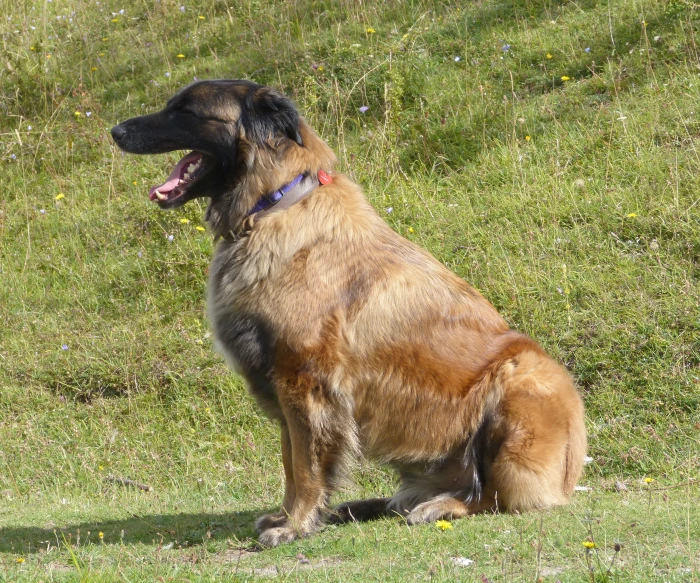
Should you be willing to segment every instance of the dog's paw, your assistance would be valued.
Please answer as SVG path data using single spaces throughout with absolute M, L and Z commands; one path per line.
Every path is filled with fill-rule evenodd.
M 264 515 L 258 518 L 255 523 L 255 529 L 258 534 L 261 534 L 270 529 L 283 526 L 287 523 L 288 519 L 287 515 L 282 512 L 277 512 Z
M 274 547 L 291 542 L 299 537 L 299 533 L 293 528 L 289 526 L 284 526 L 280 527 L 275 527 L 267 529 L 259 535 L 259 543 L 265 547 Z
M 422 524 L 436 521 L 443 518 L 442 509 L 429 502 L 425 502 L 414 508 L 406 517 L 406 522 L 410 525 Z
M 410 511 L 406 516 L 406 520 L 409 525 L 428 523 L 443 519 L 449 520 L 463 517 L 469 514 L 468 509 L 464 502 L 450 497 L 438 497 L 438 498 L 421 503 Z

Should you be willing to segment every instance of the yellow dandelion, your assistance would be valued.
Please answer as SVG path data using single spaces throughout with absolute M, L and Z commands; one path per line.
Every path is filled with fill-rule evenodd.
M 100 531 L 98 534 L 99 539 L 103 539 L 104 537 L 104 533 Z
M 637 217 L 637 214 L 635 213 L 629 213 L 625 216 L 627 216 L 627 218 L 633 218 Z
M 35 51 L 36 50 L 35 47 L 31 46 L 33 47 L 30 47 L 31 52 L 32 51 Z
M 115 23 L 119 22 L 119 19 L 118 18 L 114 18 L 110 21 L 113 23 Z
M 58 201 L 59 201 L 65 197 L 66 196 L 62 193 L 58 193 L 55 197 L 55 200 Z
M 646 484 L 650 484 L 654 482 L 654 479 L 649 477 L 647 477 L 643 479 Z
M 200 226 L 196 226 L 195 229 L 200 232 L 204 232 L 207 230 L 204 227 Z
M 402 38 L 404 39 L 408 38 L 408 34 L 404 34 Z
M 547 53 L 546 56 L 547 59 L 551 59 L 554 57 L 549 53 Z
M 99 464 L 98 469 L 99 471 L 103 471 L 104 470 L 104 466 L 100 465 Z
M 51 54 L 46 54 L 46 58 L 49 59 L 51 58 Z
M 25 562 L 25 558 L 21 557 L 19 557 L 16 559 L 16 563 L 21 564 Z
M 413 227 L 409 227 L 408 230 L 409 233 L 413 233 L 415 232 Z
M 185 55 L 183 54 L 179 54 L 178 53 L 177 58 L 185 58 Z
M 449 521 L 443 520 L 440 520 L 436 521 L 435 526 L 439 529 L 443 531 L 445 531 L 453 528 L 453 526 Z
M 591 549 L 596 548 L 596 546 L 594 542 L 587 540 L 588 541 L 583 541 L 583 546 L 587 549 Z
M 137 181 L 133 181 L 132 183 L 135 187 L 137 185 Z
M 199 20 L 204 20 L 205 18 L 206 17 L 201 15 L 199 16 L 198 17 Z
M 101 40 L 104 42 L 106 42 L 108 39 L 108 37 L 103 37 Z
M 570 80 L 570 77 L 565 75 L 560 77 L 562 81 L 566 81 Z
M 526 135 L 525 138 L 526 141 L 530 141 L 531 139 L 532 138 L 528 135 Z
M 317 70 L 320 72 L 324 71 L 324 67 L 323 66 L 319 66 Z
M 188 224 L 190 222 L 189 219 L 185 218 L 180 218 L 179 220 L 181 224 Z
M 97 55 L 101 57 L 104 56 L 104 53 L 102 52 Z
M 77 111 L 75 111 L 74 114 L 76 117 L 80 117 L 82 114 L 81 112 Z
M 372 34 L 376 33 L 376 30 L 374 28 L 370 27 L 369 26 L 366 30 L 366 31 L 368 34 Z
M 98 70 L 97 67 L 93 67 L 92 66 L 91 71 L 93 71 L 93 72 Z

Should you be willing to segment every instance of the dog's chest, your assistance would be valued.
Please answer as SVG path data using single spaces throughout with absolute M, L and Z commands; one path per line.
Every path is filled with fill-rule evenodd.
M 240 280 L 243 276 L 241 269 L 225 252 L 219 251 L 211 264 L 208 293 L 208 313 L 215 337 L 217 348 L 222 354 L 231 368 L 243 376 L 248 382 L 250 390 L 266 410 L 274 412 L 278 404 L 272 380 L 275 340 L 269 327 L 261 316 L 244 301 L 249 292 Z

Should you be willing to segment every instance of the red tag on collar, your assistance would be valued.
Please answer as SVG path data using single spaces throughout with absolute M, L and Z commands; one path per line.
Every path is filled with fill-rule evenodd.
M 319 170 L 317 175 L 319 182 L 323 185 L 329 184 L 332 183 L 332 178 L 329 174 L 322 170 Z

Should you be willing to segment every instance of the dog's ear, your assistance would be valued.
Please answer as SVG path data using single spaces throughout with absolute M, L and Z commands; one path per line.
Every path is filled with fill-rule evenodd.
M 261 143 L 267 142 L 271 137 L 282 135 L 303 146 L 300 131 L 300 120 L 298 112 L 291 100 L 272 89 L 266 87 L 256 91 L 248 103 L 242 120 L 247 136 L 251 136 L 257 141 Z

